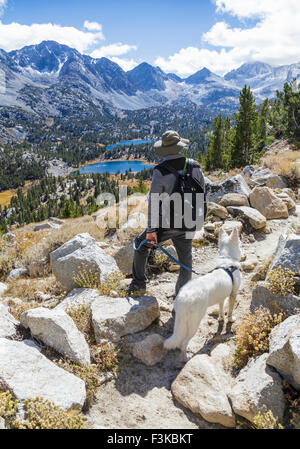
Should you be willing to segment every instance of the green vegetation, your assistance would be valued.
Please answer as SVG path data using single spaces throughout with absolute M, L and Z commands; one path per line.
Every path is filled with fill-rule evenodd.
M 263 154 L 268 145 L 277 137 L 283 136 L 296 139 L 300 138 L 300 88 L 295 80 L 290 83 L 285 83 L 283 92 L 277 91 L 277 98 L 271 102 L 267 99 L 257 108 L 250 87 L 245 86 L 240 94 L 240 106 L 233 118 L 224 118 L 220 114 L 213 122 L 209 147 L 204 157 L 200 154 L 198 159 L 202 160 L 207 170 L 215 170 L 219 169 L 228 170 L 238 167 L 239 168 L 257 161 Z

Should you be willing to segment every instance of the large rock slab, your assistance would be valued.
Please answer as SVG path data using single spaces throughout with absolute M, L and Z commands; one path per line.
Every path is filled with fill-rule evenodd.
M 79 234 L 59 248 L 50 254 L 50 259 L 52 270 L 56 278 L 67 291 L 69 291 L 77 287 L 75 279 L 79 274 L 92 273 L 99 278 L 101 282 L 106 280 L 110 273 L 118 270 L 118 267 L 114 258 L 104 252 L 106 251 L 98 247 L 96 240 L 87 233 L 83 234 Z
M 251 359 L 245 368 L 243 368 L 235 380 L 230 394 L 229 394 L 234 412 L 252 422 L 255 416 L 260 412 L 264 413 L 271 409 L 274 416 L 279 418 L 282 423 L 285 406 L 285 400 L 281 384 L 282 382 L 280 376 L 270 367 L 266 363 L 269 354 L 263 354 L 261 356 Z
M 128 276 L 132 275 L 132 268 L 133 264 L 134 250 L 132 244 L 130 244 L 120 248 L 113 256 L 114 257 L 116 261 L 120 271 L 125 275 Z
M 142 361 L 145 365 L 149 366 L 153 366 L 160 362 L 167 353 L 167 350 L 164 349 L 164 339 L 160 335 L 156 334 L 149 335 L 143 340 L 134 344 L 132 353 L 134 357 Z
M 254 229 L 258 230 L 263 228 L 266 226 L 267 222 L 265 217 L 257 210 L 253 208 L 245 206 L 229 206 L 228 209 L 229 213 L 235 217 L 239 216 L 240 215 L 246 218 Z
M 71 360 L 82 365 L 86 365 L 90 364 L 90 350 L 84 336 L 77 328 L 71 317 L 62 310 L 52 309 L 52 310 L 41 307 L 24 312 L 21 316 L 20 320 L 24 327 L 29 328 L 33 336 L 34 336 L 46 344 Z
M 4 388 L 10 390 L 16 398 L 22 403 L 27 399 L 39 397 L 53 402 L 58 406 L 66 410 L 72 409 L 76 411 L 80 411 L 84 404 L 86 397 L 85 382 L 51 362 L 36 349 L 22 342 L 14 341 L 2 338 L 0 341 L 0 382 Z
M 289 269 L 295 273 L 300 274 L 300 235 L 292 234 L 287 235 L 281 235 L 279 239 L 278 243 L 272 263 L 269 270 L 272 270 L 279 267 L 285 268 Z
M 253 312 L 261 307 L 269 309 L 273 313 L 278 312 L 279 308 L 289 314 L 293 314 L 297 313 L 300 309 L 300 298 L 294 295 L 280 296 L 273 294 L 267 287 L 267 283 L 263 282 L 259 282 L 252 291 L 252 298 L 250 306 L 250 311 Z
M 288 209 L 285 203 L 279 198 L 275 194 L 272 190 L 267 187 L 255 187 L 251 193 L 249 197 L 250 203 L 252 207 L 256 209 L 264 216 L 268 219 L 287 218 L 289 217 Z
M 300 314 L 294 315 L 288 318 L 273 329 L 270 336 L 270 346 L 269 355 L 267 359 L 267 364 L 273 367 L 292 385 L 298 390 L 300 390 Z
M 249 206 L 249 202 L 247 196 L 243 194 L 233 193 L 227 193 L 229 194 L 225 194 L 219 201 L 219 204 L 225 207 L 232 206 Z
M 8 308 L 4 304 L 0 303 L 0 338 L 9 337 L 13 337 L 16 333 L 16 328 L 18 324 L 17 320 L 9 313 Z
M 104 339 L 108 339 L 113 341 L 117 341 L 123 336 L 141 331 L 147 328 L 160 314 L 158 300 L 154 297 L 148 296 L 136 298 L 114 298 L 102 296 L 91 304 L 92 317 L 96 340 L 99 342 Z
M 224 181 L 220 183 L 208 183 L 206 187 L 207 187 L 207 201 L 214 202 L 218 202 L 218 199 L 222 197 L 228 193 L 236 193 L 244 195 L 248 197 L 251 191 L 244 178 L 240 175 L 236 175 L 236 176 L 229 178 Z
M 210 357 L 206 355 L 197 355 L 188 362 L 176 378 L 171 387 L 172 394 L 178 402 L 196 414 L 201 415 L 207 422 L 218 423 L 227 427 L 235 427 L 235 418 L 228 399 L 220 380 L 219 369 L 213 363 Z
M 90 306 L 92 302 L 100 297 L 99 291 L 93 289 L 89 289 L 79 288 L 73 290 L 67 295 L 65 299 L 56 306 L 55 309 L 60 310 L 65 310 L 65 311 L 72 307 L 76 307 L 82 305 Z

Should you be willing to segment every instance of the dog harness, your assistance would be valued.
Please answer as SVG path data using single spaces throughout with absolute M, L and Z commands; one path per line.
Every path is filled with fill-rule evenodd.
M 232 266 L 231 266 L 227 268 L 225 267 L 218 267 L 211 271 L 212 272 L 216 270 L 221 269 L 225 271 L 230 277 L 232 281 L 232 284 L 234 284 L 234 282 L 233 273 L 238 270 L 238 267 Z

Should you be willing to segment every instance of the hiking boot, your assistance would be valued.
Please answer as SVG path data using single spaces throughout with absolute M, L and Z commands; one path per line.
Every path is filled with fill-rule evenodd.
M 144 296 L 146 293 L 146 285 L 140 286 L 133 283 L 131 283 L 128 288 L 127 291 L 127 296 L 133 297 L 137 297 Z

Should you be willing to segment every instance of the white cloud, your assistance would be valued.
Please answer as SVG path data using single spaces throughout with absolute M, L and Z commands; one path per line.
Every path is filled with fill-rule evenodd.
M 261 61 L 276 65 L 290 64 L 294 62 L 299 62 L 300 30 L 299 24 L 300 10 L 300 2 L 295 0 L 215 0 L 217 11 L 222 14 L 228 13 L 241 19 L 250 18 L 257 18 L 257 23 L 248 28 L 244 23 L 240 27 L 232 28 L 224 21 L 217 22 L 209 31 L 202 36 L 203 48 L 192 47 L 184 48 L 167 58 L 160 57 L 154 62 L 166 71 L 178 73 L 180 75 L 189 75 L 205 66 L 211 70 L 221 74 L 238 67 L 244 62 Z M 217 47 L 216 49 L 205 49 L 206 44 Z
M 120 43 L 111 44 L 106 46 L 102 46 L 101 48 L 94 50 L 91 54 L 92 57 L 97 58 L 115 56 L 119 56 L 127 53 L 132 50 L 137 50 L 137 46 L 133 45 L 124 44 L 119 42 Z
M 87 19 L 84 23 L 84 28 L 85 28 L 90 31 L 102 31 L 102 25 L 97 22 L 89 22 Z
M 128 52 L 137 50 L 137 45 L 130 45 L 119 42 L 105 46 L 103 46 L 93 51 L 90 56 L 97 58 L 106 57 L 116 63 L 125 71 L 131 70 L 139 63 L 133 59 L 123 58 L 118 57 L 128 53 Z
M 140 63 L 134 60 L 135 59 L 130 59 L 114 57 L 110 57 L 109 59 L 118 64 L 124 71 L 128 71 L 131 70 L 139 64 Z
M 68 27 L 50 23 L 46 24 L 39 24 L 25 25 L 17 23 L 3 24 L 0 20 L 0 48 L 9 51 L 22 48 L 27 45 L 32 45 L 37 44 L 45 40 L 54 40 L 59 43 L 64 44 L 76 49 L 80 52 L 87 52 L 88 49 L 100 43 L 98 42 L 104 39 L 102 31 L 93 32 L 80 30 L 74 27 Z

